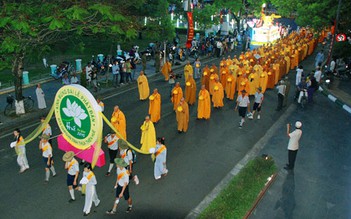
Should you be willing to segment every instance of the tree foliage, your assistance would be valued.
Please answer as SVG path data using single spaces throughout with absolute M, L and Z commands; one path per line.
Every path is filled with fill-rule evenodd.
M 5 0 L 0 2 L 1 13 L 0 14 L 0 57 L 2 62 L 0 69 L 11 68 L 15 79 L 16 100 L 22 99 L 22 75 L 24 59 L 29 55 L 36 53 L 41 53 L 50 49 L 55 43 L 79 36 L 90 35 L 99 36 L 104 40 L 108 40 L 112 38 L 122 41 L 136 39 L 138 31 L 142 30 L 143 26 L 138 15 L 142 14 L 144 3 L 148 0 L 130 0 L 122 2 L 117 2 L 113 0 L 97 1 L 78 1 L 64 0 L 52 2 L 44 0 L 18 1 Z M 165 20 L 159 28 L 168 24 Z M 152 18 L 160 14 L 153 14 Z M 158 0 L 161 2 L 165 3 L 165 0 Z

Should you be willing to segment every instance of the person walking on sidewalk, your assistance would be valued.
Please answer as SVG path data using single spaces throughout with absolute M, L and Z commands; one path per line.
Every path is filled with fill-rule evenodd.
M 105 142 L 108 146 L 110 161 L 109 167 L 107 173 L 106 172 L 105 176 L 110 176 L 110 173 L 114 165 L 114 159 L 116 158 L 118 150 L 118 138 L 115 133 L 111 133 L 113 134 L 107 134 L 104 139 L 104 144 Z
M 299 141 L 302 135 L 302 129 L 301 131 L 302 123 L 299 121 L 298 120 L 295 124 L 295 128 L 297 128 L 292 132 L 290 134 L 290 124 L 287 124 L 287 136 L 289 137 L 288 150 L 288 162 L 284 168 L 284 169 L 289 170 L 293 170 L 295 165 L 296 156 L 299 148 Z
M 53 158 L 52 147 L 50 143 L 48 141 L 50 137 L 49 135 L 45 134 L 44 134 L 40 137 L 41 139 L 39 143 L 39 150 L 43 151 L 42 152 L 42 155 L 45 167 L 45 182 L 48 183 L 49 181 L 50 173 L 50 169 L 52 172 L 54 178 L 56 176 L 56 172 L 53 163 Z
M 235 111 L 238 111 L 241 118 L 241 120 L 239 124 L 239 128 L 243 128 L 242 127 L 245 121 L 245 118 L 247 110 L 250 112 L 250 101 L 248 95 L 246 95 L 246 90 L 242 90 L 241 93 L 242 94 L 238 96 L 236 104 Z
M 116 182 L 114 187 L 116 190 L 116 197 L 112 209 L 108 211 L 106 211 L 106 214 L 113 215 L 111 214 L 116 214 L 117 207 L 120 199 L 123 197 L 128 203 L 128 207 L 126 211 L 128 213 L 132 211 L 132 198 L 130 197 L 129 190 L 129 174 L 125 167 L 129 166 L 128 165 L 122 158 L 117 158 L 114 160 L 117 167 L 117 175 Z
M 35 90 L 37 98 L 38 106 L 39 109 L 44 109 L 48 106 L 46 106 L 45 95 L 41 87 L 41 84 L 39 83 L 38 82 L 37 86 L 36 90 Z
M 77 186 L 78 185 L 77 183 L 79 172 L 79 166 L 78 162 L 74 157 L 74 152 L 72 151 L 68 151 L 63 155 L 62 159 L 65 163 L 65 169 L 68 171 L 67 176 L 67 184 L 68 188 L 71 198 L 69 201 L 70 203 L 74 201 L 75 201 L 75 197 L 74 190 Z
M 17 155 L 17 162 L 20 167 L 20 169 L 19 173 L 23 173 L 25 170 L 29 169 L 28 161 L 26 155 L 26 150 L 24 140 L 22 136 L 21 137 L 21 133 L 20 129 L 16 128 L 13 133 L 14 135 L 14 142 L 11 143 L 11 147 L 14 147 Z
M 95 176 L 92 170 L 92 168 L 91 164 L 87 163 L 84 166 L 83 178 L 81 179 L 80 184 L 85 185 L 86 185 L 85 203 L 84 205 L 83 212 L 83 216 L 87 216 L 91 213 L 90 212 L 93 201 L 94 203 L 97 208 L 100 202 L 100 201 L 97 195 L 96 188 L 97 181 Z

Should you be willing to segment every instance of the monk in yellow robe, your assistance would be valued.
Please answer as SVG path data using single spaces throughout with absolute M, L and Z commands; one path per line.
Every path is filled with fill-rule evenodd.
M 227 79 L 226 85 L 225 89 L 226 97 L 231 100 L 234 100 L 235 91 L 236 87 L 236 76 L 235 78 L 232 74 L 228 74 Z
M 193 105 L 196 101 L 196 83 L 192 75 L 193 74 L 189 74 L 188 78 L 186 82 L 185 91 L 185 100 L 189 105 Z
M 120 138 L 127 140 L 126 129 L 126 119 L 124 114 L 119 108 L 119 106 L 115 106 L 112 115 L 111 119 L 111 123 L 114 127 L 119 133 L 122 136 L 117 136 Z
M 201 85 L 205 85 L 206 89 L 209 90 L 209 83 L 210 71 L 210 67 L 209 69 L 208 65 L 206 65 L 202 72 Z
M 263 94 L 266 91 L 268 79 L 268 75 L 266 71 L 264 71 L 260 74 L 259 83 L 259 88 L 260 86 L 262 90 L 261 90 Z
M 169 73 L 170 73 L 172 69 L 171 70 L 172 64 L 167 60 L 162 67 L 161 71 L 165 78 L 165 81 L 168 81 L 169 79 Z
M 215 83 L 217 79 L 219 79 L 218 75 L 216 73 L 212 71 L 212 68 L 210 71 L 211 73 L 209 83 L 209 91 L 212 96 L 213 94 L 214 83 Z
M 243 74 L 240 80 L 240 83 L 238 85 L 238 95 L 241 95 L 242 90 L 250 90 L 250 86 L 249 81 L 247 77 L 247 74 Z
M 203 84 L 199 93 L 198 102 L 197 115 L 197 119 L 208 119 L 210 118 L 211 110 L 211 104 L 210 95 L 208 91 L 206 90 L 204 85 Z
M 189 61 L 188 61 L 186 65 L 184 67 L 184 77 L 185 81 L 186 81 L 189 75 L 189 74 L 193 75 L 193 68 Z
M 249 88 L 250 88 L 248 92 L 250 96 L 255 94 L 257 89 L 259 86 L 259 75 L 256 70 L 256 72 L 251 73 L 248 78 L 249 80 Z
M 224 92 L 223 87 L 219 80 L 220 79 L 217 79 L 214 85 L 212 99 L 213 104 L 214 108 L 221 108 L 225 105 L 223 104 Z
M 210 68 L 211 73 L 215 73 L 216 74 L 218 75 L 218 69 L 216 65 L 214 64 L 212 64 L 211 68 Z M 211 70 L 212 68 L 213 70 L 213 72 Z
M 152 95 L 150 95 L 149 100 L 149 114 L 151 118 L 150 118 L 153 123 L 157 123 L 160 120 L 161 116 L 161 96 L 158 92 L 158 90 L 159 89 L 155 88 Z
M 179 103 L 176 112 L 176 117 L 177 123 L 178 133 L 185 132 L 188 130 L 189 116 L 189 108 L 187 102 L 182 98 Z
M 225 65 L 221 68 L 220 73 L 220 81 L 223 87 L 224 89 L 226 85 L 226 80 L 229 73 L 229 69 L 228 69 L 227 65 Z
M 267 87 L 269 89 L 273 89 L 275 85 L 275 72 L 273 70 L 273 66 L 271 65 L 268 70 L 267 76 L 268 74 Z
M 285 74 L 289 74 L 288 73 L 290 69 L 290 57 L 287 55 L 286 54 L 284 58 L 286 62 L 286 69 Z
M 173 110 L 176 110 L 177 106 L 180 101 L 180 100 L 183 96 L 183 92 L 179 82 L 177 82 L 175 86 L 172 90 L 171 94 L 172 98 L 171 96 L 171 101 L 173 104 Z
M 143 70 L 142 72 L 141 70 L 140 75 L 137 79 L 139 95 L 139 99 L 142 100 L 144 100 L 148 98 L 150 92 L 149 87 L 148 80 L 146 76 L 145 77 Z
M 148 115 L 147 117 L 146 115 L 145 120 L 140 128 L 142 133 L 141 134 L 141 139 L 140 141 L 141 147 L 140 149 L 145 152 L 149 152 L 151 148 L 154 148 L 156 144 L 156 133 L 153 122 L 150 119 Z

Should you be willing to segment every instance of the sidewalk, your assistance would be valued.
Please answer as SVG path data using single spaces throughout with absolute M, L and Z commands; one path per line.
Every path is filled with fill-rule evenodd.
M 6 88 L 0 90 L 0 120 L 3 124 L 0 127 L 0 133 L 10 132 L 20 124 L 26 124 L 32 122 L 39 122 L 40 117 L 47 115 L 53 103 L 56 93 L 62 86 L 61 80 L 55 80 L 48 72 L 48 76 L 39 80 L 30 81 L 30 84 L 23 86 L 23 96 L 31 96 L 34 101 L 34 107 L 32 111 L 20 116 L 10 117 L 5 116 L 3 112 L 7 104 L 6 99 L 9 94 L 14 95 L 14 87 Z M 105 82 L 100 81 L 101 89 L 97 92 L 93 92 L 93 87 L 87 87 L 94 96 L 98 96 L 103 98 L 106 96 L 119 92 L 126 90 L 133 86 L 138 86 L 134 80 L 131 84 L 126 84 L 116 88 L 112 86 L 107 87 Z M 35 91 L 35 86 L 39 83 L 41 83 L 43 91 L 44 91 L 47 108 L 40 110 L 38 108 L 36 96 Z M 149 80 L 156 80 L 157 76 L 161 76 L 163 77 L 162 73 L 155 73 L 154 61 L 149 61 L 146 68 L 145 72 Z M 172 66 L 172 69 L 175 71 L 179 70 L 183 68 L 187 61 L 183 61 L 176 60 L 181 64 Z M 142 68 L 141 64 L 138 64 L 135 73 L 135 80 L 139 76 L 139 72 L 143 69 Z M 200 57 L 202 61 L 203 61 L 208 59 L 212 57 Z M 192 57 L 188 59 L 192 63 L 195 61 Z M 112 74 L 110 71 L 109 76 L 112 81 Z

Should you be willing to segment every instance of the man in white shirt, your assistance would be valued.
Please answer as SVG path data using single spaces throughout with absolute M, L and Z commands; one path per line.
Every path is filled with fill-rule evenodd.
M 293 170 L 294 168 L 296 157 L 299 147 L 299 141 L 302 135 L 302 129 L 301 131 L 302 123 L 299 121 L 298 120 L 295 124 L 295 128 L 297 128 L 292 132 L 290 134 L 290 124 L 287 124 L 287 136 L 289 137 L 288 150 L 288 163 L 284 168 L 284 169 L 289 170 Z
M 314 76 L 316 80 L 318 83 L 319 85 L 320 82 L 322 73 L 320 67 L 317 67 L 316 69 L 316 73 L 315 71 Z
M 279 84 L 276 88 L 278 91 L 278 104 L 276 110 L 276 111 L 280 111 L 282 109 L 285 93 L 286 85 L 285 85 L 283 80 L 282 79 L 279 83 Z
M 296 72 L 296 80 L 295 84 L 297 87 L 300 83 L 302 78 L 303 70 L 303 65 L 302 67 L 301 65 L 297 67 Z
M 248 95 L 246 95 L 246 90 L 242 90 L 241 93 L 242 94 L 238 96 L 236 104 L 235 111 L 237 111 L 238 109 L 239 115 L 241 118 L 241 120 L 239 124 L 239 128 L 243 128 L 242 127 L 245 121 L 245 118 L 247 110 L 250 112 L 250 103 Z
M 110 163 L 107 173 L 106 172 L 105 176 L 110 176 L 110 173 L 114 165 L 114 159 L 116 158 L 118 150 L 118 138 L 115 133 L 111 133 L 113 134 L 107 134 L 109 135 L 105 136 L 104 141 L 108 146 L 109 151 Z
M 72 151 L 67 151 L 63 156 L 63 158 L 62 158 L 65 163 L 65 168 L 67 171 L 67 180 L 66 180 L 68 188 L 71 198 L 69 201 L 70 203 L 74 201 L 75 201 L 75 197 L 74 190 L 77 186 L 78 184 L 79 166 L 78 162 L 74 157 L 74 152 Z

